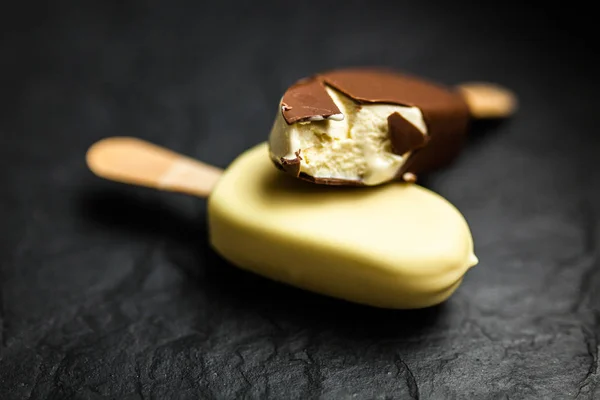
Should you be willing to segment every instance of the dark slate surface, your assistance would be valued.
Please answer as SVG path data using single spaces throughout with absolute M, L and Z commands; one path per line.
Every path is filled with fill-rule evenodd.
M 493 9 L 470 9 L 459 1 L 440 6 L 430 2 L 324 2 L 316 3 L 256 2 L 212 4 L 127 1 L 120 4 L 71 1 L 52 6 L 4 6 L 0 14 L 0 234 L 0 399 L 179 399 L 216 398 L 328 399 L 599 398 L 598 353 L 600 264 L 598 260 L 600 199 L 597 65 L 590 56 L 598 51 L 586 24 L 574 25 L 590 14 L 572 4 L 565 10 L 538 9 L 501 3 Z M 521 99 L 521 113 L 508 124 L 478 126 L 462 159 L 452 168 L 430 177 L 426 184 L 455 203 L 471 224 L 481 264 L 469 273 L 459 291 L 443 306 L 412 312 L 391 312 L 355 306 L 288 288 L 240 271 L 218 258 L 207 246 L 205 201 L 100 181 L 85 169 L 83 156 L 88 145 L 109 135 L 135 135 L 223 167 L 249 146 L 266 139 L 280 94 L 293 80 L 321 69 L 356 64 L 386 64 L 451 84 L 473 79 L 492 80 L 516 89 Z

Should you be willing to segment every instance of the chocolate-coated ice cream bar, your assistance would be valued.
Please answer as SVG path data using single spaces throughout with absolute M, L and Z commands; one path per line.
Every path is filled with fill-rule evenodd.
M 376 185 L 396 180 L 414 181 L 419 174 L 427 173 L 448 165 L 458 156 L 463 146 L 472 119 L 485 118 L 503 118 L 513 114 L 516 104 L 515 97 L 506 89 L 490 84 L 466 84 L 455 87 L 449 87 L 414 76 L 383 68 L 352 68 L 325 72 L 300 80 L 287 89 L 278 106 L 276 118 L 269 137 L 269 154 L 275 165 L 293 176 L 316 183 L 334 185 Z

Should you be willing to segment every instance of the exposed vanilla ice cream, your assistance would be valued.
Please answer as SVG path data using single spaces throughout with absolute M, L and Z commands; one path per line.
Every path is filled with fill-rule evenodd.
M 299 172 L 316 178 L 358 181 L 366 185 L 377 185 L 395 178 L 411 151 L 404 154 L 393 154 L 387 117 L 397 112 L 426 136 L 427 130 L 421 111 L 416 107 L 408 107 L 390 104 L 360 104 L 342 93 L 326 85 L 326 91 L 341 113 L 317 120 L 307 120 L 288 124 L 282 114 L 282 110 L 277 110 L 277 116 L 271 131 L 269 140 L 271 156 L 274 160 L 293 162 L 300 161 Z

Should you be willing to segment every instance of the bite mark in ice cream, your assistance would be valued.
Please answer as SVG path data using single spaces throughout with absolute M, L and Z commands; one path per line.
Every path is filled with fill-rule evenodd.
M 367 185 L 375 185 L 393 179 L 413 148 L 409 145 L 419 141 L 413 138 L 415 131 L 421 136 L 421 143 L 426 141 L 427 133 L 421 112 L 418 108 L 384 104 L 361 105 L 342 93 L 330 87 L 326 87 L 325 91 L 337 109 L 329 108 L 319 120 L 315 117 L 307 117 L 292 124 L 286 122 L 283 115 L 286 112 L 279 113 L 270 137 L 271 151 L 284 168 L 291 166 L 293 173 L 303 173 L 315 178 L 344 180 L 361 182 Z M 409 124 L 413 129 L 398 129 L 394 130 L 402 152 L 394 153 L 389 129 L 397 125 L 404 127 Z M 344 117 L 333 119 L 339 115 Z M 406 136 L 403 132 L 410 132 Z M 300 151 L 302 156 L 298 157 Z

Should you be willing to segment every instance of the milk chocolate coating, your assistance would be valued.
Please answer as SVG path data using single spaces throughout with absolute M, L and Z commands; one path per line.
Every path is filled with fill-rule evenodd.
M 299 178 L 300 170 L 300 164 L 302 159 L 298 151 L 294 154 L 297 156 L 293 159 L 286 159 L 282 158 L 279 163 L 275 165 L 287 173 Z
M 318 79 L 309 79 L 298 82 L 288 89 L 283 98 L 282 103 L 282 110 L 285 121 L 289 124 L 306 120 L 316 116 L 326 118 L 332 115 L 341 113 L 341 112 L 328 94 L 322 81 Z
M 429 140 L 429 137 L 423 135 L 420 130 L 407 120 L 399 113 L 395 112 L 387 117 L 388 122 L 388 126 L 392 147 L 392 152 L 400 155 L 420 148 L 426 145 Z
M 446 166 L 458 156 L 463 145 L 470 120 L 470 113 L 467 105 L 460 94 L 450 88 L 409 75 L 382 68 L 352 68 L 322 73 L 302 80 L 291 86 L 283 96 L 282 103 L 286 105 L 282 112 L 285 121 L 290 124 L 317 117 L 326 118 L 340 112 L 331 99 L 325 89 L 325 84 L 341 92 L 359 104 L 368 104 L 383 103 L 418 107 L 422 112 L 429 136 L 427 143 L 420 143 L 414 139 L 413 126 L 401 117 L 391 116 L 388 120 L 393 151 L 401 156 L 409 149 L 414 151 L 397 174 L 399 180 L 406 171 L 418 175 Z

